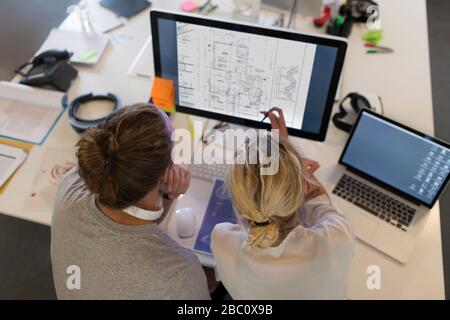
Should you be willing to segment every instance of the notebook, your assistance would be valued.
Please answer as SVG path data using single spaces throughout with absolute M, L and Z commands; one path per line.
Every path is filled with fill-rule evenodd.
M 211 234 L 216 224 L 225 222 L 229 222 L 234 224 L 237 223 L 237 219 L 233 209 L 231 198 L 226 188 L 224 181 L 220 179 L 216 179 L 213 186 L 206 211 L 194 246 L 194 250 L 206 254 L 210 255 L 212 254 L 210 246 L 211 242 Z

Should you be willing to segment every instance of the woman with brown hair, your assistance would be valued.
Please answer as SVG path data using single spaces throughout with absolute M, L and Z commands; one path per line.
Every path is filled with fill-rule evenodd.
M 166 114 L 151 105 L 139 104 L 122 108 L 112 114 L 99 126 L 88 129 L 77 144 L 78 165 L 69 172 L 59 186 L 55 202 L 52 226 L 51 253 L 54 281 L 58 298 L 63 299 L 210 299 L 205 275 L 198 260 L 192 253 L 178 245 L 159 229 L 157 223 L 170 206 L 171 200 L 187 191 L 190 179 L 189 172 L 171 162 L 172 143 L 171 138 L 172 126 Z
M 217 263 L 217 269 L 223 284 L 234 299 L 345 299 L 347 295 L 347 284 L 354 239 L 352 229 L 347 219 L 334 208 L 325 190 L 313 174 L 318 167 L 318 163 L 301 157 L 288 141 L 288 136 L 281 108 L 272 108 L 278 115 L 271 111 L 267 113 L 274 128 L 279 130 L 280 140 L 270 139 L 270 150 L 278 149 L 279 159 L 278 172 L 262 176 L 261 171 L 266 161 L 262 158 L 265 154 L 259 150 L 258 162 L 254 164 L 241 162 L 232 166 L 227 175 L 227 185 L 237 214 L 242 223 L 238 224 L 223 223 L 216 225 L 212 235 L 212 251 Z M 260 144 L 247 146 L 260 148 Z

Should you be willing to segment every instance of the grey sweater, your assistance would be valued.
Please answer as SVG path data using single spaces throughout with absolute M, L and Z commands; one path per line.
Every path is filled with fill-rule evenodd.
M 59 299 L 209 299 L 206 277 L 197 258 L 189 251 L 181 247 L 163 233 L 157 225 L 151 224 L 135 226 L 121 225 L 111 220 L 98 209 L 95 203 L 95 196 L 88 192 L 74 167 L 59 185 L 55 204 L 51 232 L 51 255 L 55 288 Z

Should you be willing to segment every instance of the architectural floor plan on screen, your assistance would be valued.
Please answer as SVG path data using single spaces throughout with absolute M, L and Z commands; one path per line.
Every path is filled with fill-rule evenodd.
M 276 106 L 282 107 L 288 127 L 301 128 L 313 65 L 316 45 L 300 42 L 189 24 L 177 22 L 177 46 L 179 103 L 184 106 L 220 113 L 253 120 L 261 120 L 260 111 L 267 110 L 271 107 Z

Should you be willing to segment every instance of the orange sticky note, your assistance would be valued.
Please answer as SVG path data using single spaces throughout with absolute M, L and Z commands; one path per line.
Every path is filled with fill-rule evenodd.
M 153 104 L 161 109 L 166 112 L 175 112 L 175 90 L 173 81 L 171 80 L 158 77 L 154 78 L 153 86 L 151 92 L 151 96 Z

